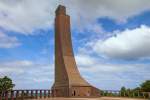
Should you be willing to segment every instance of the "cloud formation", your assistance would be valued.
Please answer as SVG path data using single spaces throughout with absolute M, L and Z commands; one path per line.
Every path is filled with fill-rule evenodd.
M 86 4 L 84 0 L 37 0 L 11 0 L 13 1 L 7 0 L 1 0 L 0 3 L 0 27 L 1 27 L 7 30 L 14 31 L 25 34 L 25 35 L 32 34 L 34 30 L 41 29 L 52 28 L 53 23 L 54 21 L 55 11 L 56 7 L 60 4 L 64 4 L 67 8 L 67 10 L 71 16 L 72 21 L 73 25 L 73 28 L 78 28 L 78 30 L 85 30 L 90 28 L 88 26 L 93 24 L 97 24 L 96 21 L 99 18 L 104 17 L 108 17 L 114 19 L 118 21 L 123 21 L 127 19 L 128 17 L 141 13 L 142 11 L 149 10 L 150 8 L 150 1 L 148 0 L 124 0 L 126 1 L 118 0 L 86 0 Z M 100 31 L 101 29 L 100 27 L 96 26 L 95 28 L 90 30 L 96 31 L 94 30 Z
M 95 42 L 93 47 L 95 52 L 102 55 L 112 58 L 123 59 L 132 59 L 145 58 L 150 57 L 150 27 L 143 25 L 141 27 L 134 29 L 126 29 L 126 30 L 121 32 L 117 32 L 115 36 L 109 38 L 103 41 L 104 40 L 98 40 Z
M 54 13 L 58 0 L 10 0 L 1 0 L 0 3 L 0 27 L 4 28 L 4 29 L 21 33 L 26 35 L 31 34 L 34 30 L 39 29 L 44 29 L 49 27 L 53 27 L 52 26 L 54 15 Z
M 14 74 L 12 73 L 16 74 L 20 74 L 24 72 L 24 69 L 31 67 L 33 64 L 31 61 L 27 61 L 25 60 L 23 61 L 14 61 L 4 62 L 0 62 L 0 76 Z
M 15 89 L 34 89 L 45 88 L 45 89 L 51 86 L 53 82 L 54 77 L 53 72 L 54 69 L 53 64 L 49 64 L 39 63 L 27 60 L 17 60 L 15 61 L 10 61 L 0 62 L 0 77 L 7 76 L 11 77 L 13 81 L 16 85 Z M 33 86 L 32 86 L 33 84 L 37 84 Z
M 138 85 L 141 84 L 142 81 L 147 80 L 148 80 L 150 75 L 149 70 L 150 70 L 149 65 L 150 64 L 135 63 L 137 64 L 129 63 L 116 63 L 104 62 L 102 61 L 97 57 L 85 54 L 80 54 L 80 53 L 76 55 L 76 58 L 77 64 L 81 73 L 84 77 L 85 78 L 91 83 L 96 85 L 97 86 L 101 89 L 118 89 L 118 90 L 123 86 L 125 86 L 129 88 L 135 88 L 137 84 Z M 91 60 L 94 59 L 96 60 Z M 95 79 L 97 80 L 92 80 Z M 90 60 L 90 64 L 89 62 Z M 111 85 L 112 84 L 114 85 Z
M 64 0 L 64 5 L 66 5 L 68 9 L 72 19 L 73 24 L 75 24 L 74 26 L 78 27 L 79 28 L 84 29 L 84 28 L 88 29 L 87 25 L 91 25 L 96 23 L 97 19 L 103 17 L 108 17 L 108 18 L 116 20 L 118 22 L 122 22 L 126 21 L 126 19 L 132 16 L 139 14 L 144 11 L 149 10 L 150 10 L 150 1 L 148 0 L 114 0 L 86 0 L 86 3 L 85 0 Z
M 0 32 L 0 48 L 11 48 L 21 45 L 21 44 L 17 38 L 13 36 L 9 36 L 2 32 Z

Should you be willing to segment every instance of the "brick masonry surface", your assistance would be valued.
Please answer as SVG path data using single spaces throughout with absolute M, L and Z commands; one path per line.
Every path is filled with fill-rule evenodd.
M 63 6 L 61 5 L 60 4 L 56 10 L 55 25 L 55 81 L 53 86 L 51 90 L 52 90 L 52 96 L 57 97 L 99 97 L 100 95 L 100 90 L 91 85 L 81 76 L 76 64 L 73 51 L 72 44 L 70 24 L 70 16 L 66 14 L 66 8 Z

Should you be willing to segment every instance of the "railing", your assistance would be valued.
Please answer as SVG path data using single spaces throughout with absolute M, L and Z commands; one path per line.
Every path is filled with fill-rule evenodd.
M 43 89 L 45 90 L 15 90 L 4 92 L 0 94 L 0 100 L 17 100 L 32 99 L 47 98 L 54 97 L 52 96 L 52 92 L 51 90 L 47 90 Z M 147 99 L 149 98 L 150 100 L 150 92 L 130 92 L 132 91 L 128 92 L 123 92 L 111 90 L 105 90 L 101 91 L 101 96 L 114 97 L 121 97 L 136 98 L 142 98 Z
M 48 98 L 52 97 L 52 91 L 50 90 L 12 90 L 14 91 L 9 91 L 1 93 L 0 96 L 0 100 L 17 100 L 32 99 L 44 98 Z
M 109 97 L 107 96 L 114 97 L 124 97 L 135 98 L 139 98 L 150 99 L 150 92 L 141 92 L 137 91 L 133 92 L 132 91 L 126 92 L 117 91 L 111 90 L 104 90 L 101 92 L 101 96 L 105 96 Z

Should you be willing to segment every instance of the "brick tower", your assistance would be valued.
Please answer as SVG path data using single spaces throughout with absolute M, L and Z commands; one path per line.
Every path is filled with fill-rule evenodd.
M 66 8 L 63 6 L 61 5 L 60 4 L 56 10 L 55 25 L 55 81 L 52 88 L 52 93 L 54 97 L 82 97 L 93 96 L 91 97 L 99 96 L 99 90 L 96 88 L 92 86 L 82 78 L 77 68 L 73 52 L 72 45 L 71 37 L 70 22 L 70 16 L 68 15 L 66 15 Z

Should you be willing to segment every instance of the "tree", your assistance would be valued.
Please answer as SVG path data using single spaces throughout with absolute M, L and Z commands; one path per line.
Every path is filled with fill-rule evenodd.
M 137 87 L 133 89 L 133 92 L 141 92 L 141 88 L 139 87 Z
M 121 87 L 121 91 L 124 92 L 126 91 L 126 88 L 125 87 Z
M 145 81 L 145 82 L 141 84 L 141 88 L 143 92 L 150 92 L 150 80 L 149 80 Z
M 125 87 L 121 87 L 121 91 L 119 92 L 121 92 L 121 96 L 125 96 L 126 90 L 126 88 Z
M 6 77 L 0 78 L 0 93 L 7 91 L 12 90 L 15 85 L 14 85 L 12 81 L 9 77 L 5 76 Z

